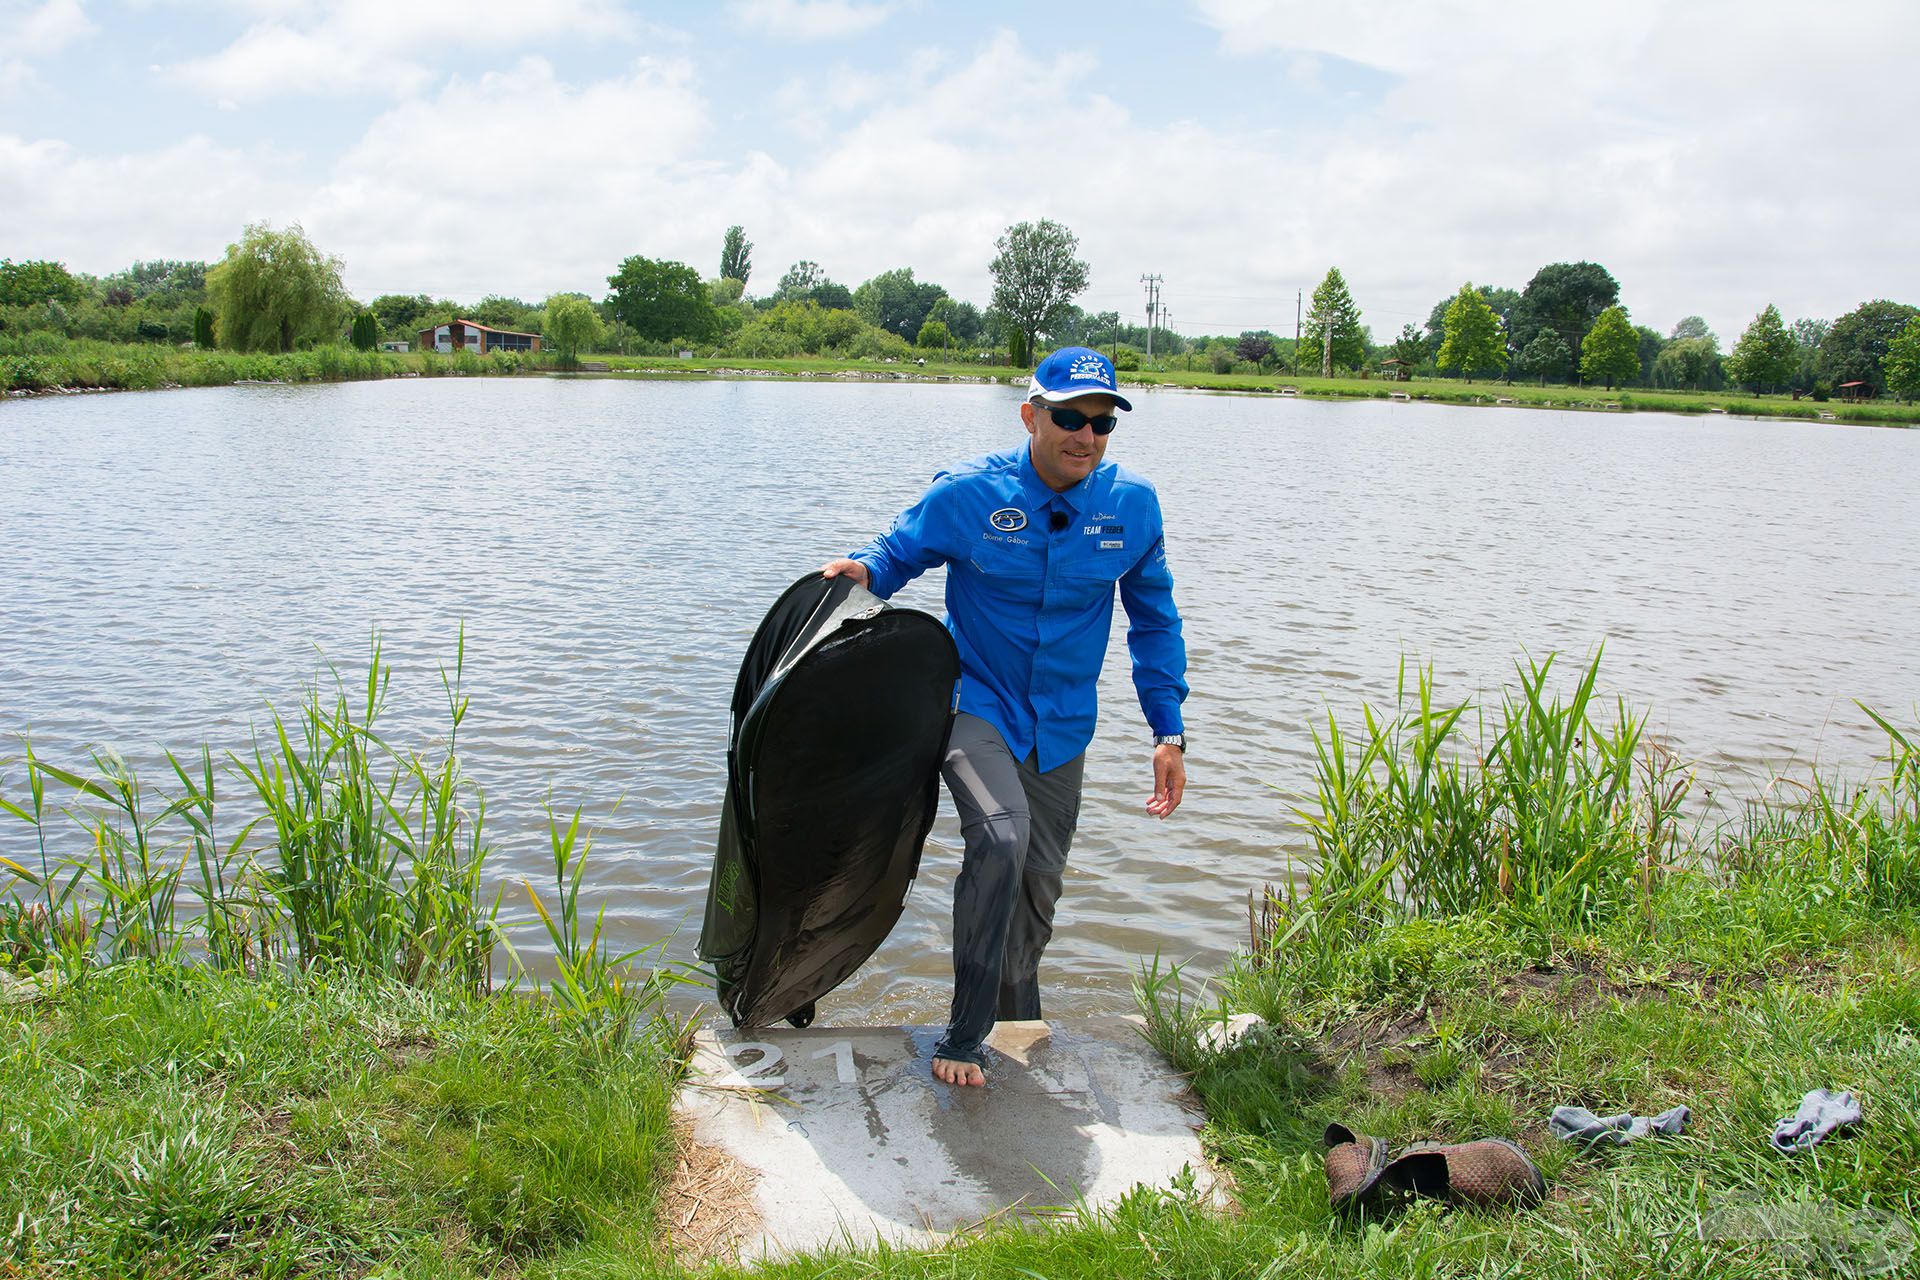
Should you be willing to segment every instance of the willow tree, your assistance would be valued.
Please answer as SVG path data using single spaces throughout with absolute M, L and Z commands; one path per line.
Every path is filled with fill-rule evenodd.
M 591 301 L 582 294 L 564 293 L 549 297 L 545 305 L 544 333 L 558 353 L 562 362 L 570 366 L 576 363 L 580 351 L 590 351 L 605 340 L 605 328 Z
M 234 350 L 290 352 L 299 346 L 336 340 L 350 304 L 341 279 L 343 264 L 339 258 L 321 254 L 297 223 L 280 232 L 263 223 L 247 225 L 240 243 L 227 246 L 225 258 L 206 273 L 207 300 L 215 315 L 222 345 Z

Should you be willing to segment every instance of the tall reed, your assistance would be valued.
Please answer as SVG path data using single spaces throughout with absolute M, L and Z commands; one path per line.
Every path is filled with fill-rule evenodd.
M 8 901 L 0 911 L 0 943 L 10 964 L 38 968 L 58 958 L 77 976 L 95 963 L 201 961 L 255 976 L 282 969 L 370 974 L 422 986 L 450 983 L 478 992 L 492 988 L 495 946 L 503 948 L 516 981 L 524 971 L 499 922 L 501 889 L 484 878 L 493 847 L 485 831 L 485 797 L 459 766 L 459 735 L 470 705 L 464 687 L 464 627 L 452 667 L 439 671 L 449 730 L 436 751 L 398 748 L 377 732 L 391 675 L 376 635 L 365 680 L 351 689 L 333 669 L 330 690 L 315 681 L 291 716 L 269 707 L 271 727 L 221 770 L 207 746 L 192 760 L 166 755 L 180 790 L 171 797 L 146 787 L 118 755 L 98 750 L 88 777 L 51 764 L 25 745 L 26 797 L 0 800 L 0 811 L 34 828 L 40 868 L 0 858 L 0 868 L 34 891 L 32 902 Z M 642 972 L 631 962 L 650 948 L 612 957 L 599 918 L 588 932 L 580 927 L 587 843 L 576 816 L 565 829 L 549 817 L 560 892 L 555 914 L 533 899 L 559 960 L 561 978 L 551 994 L 568 1022 L 616 1044 L 641 1014 L 656 1009 L 672 977 L 663 968 Z M 260 815 L 229 830 L 219 825 L 229 773 Z M 61 836 L 78 829 L 89 852 L 63 851 Z
M 1653 845 L 1663 845 L 1690 783 L 1684 770 L 1658 750 L 1643 750 L 1644 719 L 1619 702 L 1610 721 L 1595 715 L 1594 693 L 1601 660 L 1596 654 L 1566 697 L 1549 692 L 1554 658 L 1517 664 L 1518 688 L 1506 690 L 1491 718 L 1467 704 L 1437 705 L 1430 668 L 1410 673 L 1403 660 L 1391 714 L 1362 707 L 1363 734 L 1350 738 L 1333 713 L 1315 734 L 1317 806 L 1297 810 L 1314 842 L 1313 888 L 1324 903 L 1339 897 L 1350 912 L 1400 907 L 1419 913 L 1454 914 L 1503 902 L 1517 904 L 1551 922 L 1570 923 L 1602 916 L 1629 898 Z
M 1716 865 L 1734 882 L 1763 886 L 1791 883 L 1799 893 L 1827 899 L 1852 898 L 1875 910 L 1910 910 L 1920 903 L 1920 751 L 1913 739 L 1873 709 L 1862 706 L 1862 710 L 1887 736 L 1886 772 L 1872 783 L 1851 785 L 1816 774 L 1806 780 L 1775 779 L 1773 799 L 1749 804 L 1738 827 L 1723 838 Z
M 1564 695 L 1552 692 L 1554 658 L 1516 663 L 1517 680 L 1492 710 L 1437 703 L 1430 669 L 1401 670 L 1391 711 L 1362 706 L 1360 732 L 1350 734 L 1332 713 L 1316 734 L 1315 802 L 1296 810 L 1313 843 L 1306 881 L 1268 889 L 1249 905 L 1252 967 L 1283 960 L 1295 978 L 1310 983 L 1342 969 L 1341 951 L 1369 931 L 1410 916 L 1453 917 L 1491 911 L 1530 936 L 1587 928 L 1636 907 L 1651 927 L 1661 882 L 1674 871 L 1788 889 L 1797 897 L 1848 894 L 1875 908 L 1920 904 L 1920 754 L 1911 738 L 1871 708 L 1860 708 L 1888 736 L 1887 772 L 1870 784 L 1849 787 L 1815 771 L 1804 781 L 1776 780 L 1772 796 L 1753 803 L 1735 827 L 1713 827 L 1687 804 L 1695 780 L 1691 768 L 1645 733 L 1646 717 L 1617 699 L 1606 715 L 1595 697 L 1601 660 L 1597 652 Z
M 499 897 L 487 903 L 479 885 L 490 847 L 484 836 L 484 797 L 460 774 L 456 738 L 468 704 L 459 686 L 465 658 L 462 632 L 454 673 L 440 672 L 452 723 L 446 750 L 438 759 L 391 748 L 375 731 L 386 702 L 390 672 L 376 637 L 365 683 L 353 699 L 336 673 L 331 697 L 310 687 L 293 724 L 275 712 L 269 737 L 254 742 L 251 759 L 233 761 L 260 801 L 273 831 L 272 860 L 263 864 L 264 886 L 281 907 L 298 963 L 304 969 L 341 967 L 423 983 L 450 976 L 479 989 L 488 985 Z
M 556 975 L 547 992 L 562 1021 L 585 1033 L 592 1040 L 610 1049 L 624 1043 L 645 1010 L 661 1011 L 668 989 L 687 978 L 680 971 L 659 967 L 636 974 L 632 963 L 660 946 L 652 944 L 612 957 L 604 939 L 605 906 L 597 910 L 590 930 L 584 929 L 581 908 L 582 883 L 592 836 L 581 831 L 581 812 L 576 808 L 564 825 L 549 803 L 547 814 L 550 851 L 553 857 L 554 901 L 551 910 L 530 882 L 521 881 L 554 951 Z M 672 1043 L 687 1040 L 687 1024 L 656 1017 L 656 1026 Z M 671 1049 L 684 1049 L 684 1043 L 673 1043 Z

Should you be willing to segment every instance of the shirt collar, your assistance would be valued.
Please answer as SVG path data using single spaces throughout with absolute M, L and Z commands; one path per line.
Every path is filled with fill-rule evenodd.
M 1024 494 L 1032 511 L 1045 510 L 1056 499 L 1077 516 L 1091 499 L 1093 488 L 1099 481 L 1104 462 L 1080 482 L 1063 491 L 1055 492 L 1039 477 L 1031 459 L 1031 449 L 1030 442 L 1022 445 L 1020 471 Z

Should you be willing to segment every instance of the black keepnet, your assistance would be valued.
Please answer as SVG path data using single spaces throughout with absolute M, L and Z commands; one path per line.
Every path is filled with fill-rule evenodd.
M 938 771 L 951 721 L 959 658 L 942 623 L 919 611 L 890 608 L 844 577 L 826 579 L 814 572 L 787 588 L 762 621 L 743 660 L 734 690 L 727 785 L 699 955 L 715 967 L 719 1002 L 739 1028 L 810 1019 L 812 1004 L 854 972 L 879 946 L 899 918 L 936 810 Z

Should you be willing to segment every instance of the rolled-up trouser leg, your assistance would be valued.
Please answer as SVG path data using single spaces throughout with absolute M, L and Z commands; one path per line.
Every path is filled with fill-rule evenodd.
M 997 1018 L 1039 1018 L 1037 965 L 1048 939 L 1079 807 L 1083 757 L 1041 775 L 1034 759 L 1016 763 L 996 727 L 964 712 L 956 719 L 943 772 L 959 813 L 965 845 L 962 870 L 955 886 L 954 917 L 955 992 L 947 1034 L 934 1053 L 944 1059 L 980 1062 L 980 1046 Z
M 1019 766 L 1028 803 L 1030 830 L 1019 895 L 1013 909 L 1000 983 L 998 1018 L 1005 1020 L 1032 1020 L 1042 1018 L 1037 970 L 1040 958 L 1051 937 L 1055 908 L 1062 891 L 1064 872 L 1076 825 L 1082 790 L 1084 759 L 1083 755 L 1042 774 L 1033 759 Z
M 983 720 L 961 712 L 953 725 L 943 773 L 959 814 L 964 842 L 963 864 L 954 888 L 953 931 L 955 987 L 947 1033 L 935 1050 L 936 1057 L 957 1061 L 981 1062 L 981 1044 L 993 1025 L 1007 937 L 1028 845 L 1029 817 L 1018 768 L 997 728 Z

